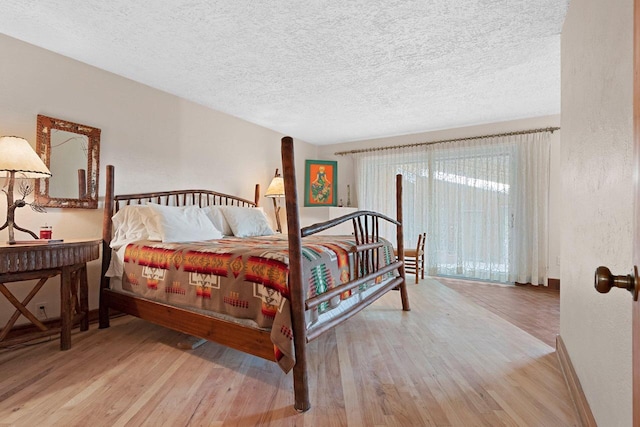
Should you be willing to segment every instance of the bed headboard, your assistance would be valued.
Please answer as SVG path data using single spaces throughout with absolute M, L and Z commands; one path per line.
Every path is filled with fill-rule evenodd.
M 118 212 L 121 206 L 149 203 L 153 203 L 170 206 L 188 206 L 193 205 L 201 207 L 216 205 L 221 205 L 247 207 L 254 207 L 258 206 L 259 191 L 259 183 L 256 186 L 256 199 L 253 201 L 226 194 L 208 190 L 182 190 L 134 194 L 118 195 L 113 198 L 113 213 Z

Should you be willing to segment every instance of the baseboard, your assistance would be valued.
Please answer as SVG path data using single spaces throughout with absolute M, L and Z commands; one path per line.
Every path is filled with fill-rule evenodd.
M 548 291 L 559 292 L 560 288 L 560 279 L 548 279 L 546 286 L 542 285 L 533 285 L 532 283 L 528 283 L 514 282 L 513 285 L 520 287 L 529 287 L 527 288 L 543 291 Z
M 571 397 L 580 422 L 583 427 L 597 427 L 596 423 L 585 395 L 582 388 L 578 377 L 575 371 L 568 353 L 563 341 L 559 334 L 556 339 L 556 350 L 560 366 L 562 371 Z

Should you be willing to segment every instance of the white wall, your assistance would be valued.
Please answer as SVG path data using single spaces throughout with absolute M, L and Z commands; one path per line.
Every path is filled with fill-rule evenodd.
M 41 114 L 101 128 L 100 195 L 105 191 L 105 164 L 115 165 L 115 193 L 126 193 L 172 189 L 203 188 L 239 195 L 252 200 L 256 183 L 260 183 L 264 193 L 276 168 L 281 168 L 280 145 L 281 134 L 193 103 L 0 34 L 0 114 L 0 135 L 16 135 L 24 137 L 35 147 L 36 117 Z M 16 212 L 17 224 L 37 231 L 46 222 L 53 226 L 54 238 L 101 238 L 102 206 L 97 210 L 65 209 L 48 209 L 47 214 L 38 214 L 25 207 Z M 58 278 L 51 279 L 34 299 L 31 306 L 41 302 L 49 302 L 49 317 L 59 316 Z M 317 157 L 316 146 L 296 140 L 296 152 L 299 194 L 304 194 L 304 160 Z M 90 308 L 97 308 L 100 262 L 90 264 Z M 7 301 L 0 297 L 0 325 L 4 323 L 14 311 Z M 20 300 L 24 297 L 31 287 L 20 284 L 8 284 Z M 3 195 L 0 199 L 0 221 L 5 222 L 6 200 Z M 272 204 L 264 197 L 261 201 L 269 215 L 273 215 Z M 8 239 L 7 230 L 0 232 L 0 242 Z M 29 237 L 17 231 L 16 239 Z
M 631 326 L 632 300 L 628 292 L 618 289 L 602 296 L 593 289 L 594 270 L 600 265 L 609 266 L 614 274 L 625 274 L 631 272 L 633 218 L 632 119 L 633 0 L 571 0 L 562 35 L 562 167 L 563 229 L 561 250 L 563 265 L 561 276 L 561 334 L 598 426 L 632 426 L 631 375 Z
M 390 146 L 440 140 L 469 137 L 515 131 L 560 126 L 560 116 L 546 116 L 542 117 L 443 130 L 416 134 L 406 135 L 323 146 L 318 147 L 318 154 L 320 159 L 331 160 L 337 160 L 339 165 L 339 197 L 346 203 L 347 185 L 351 185 L 351 200 L 353 206 L 357 206 L 357 197 L 355 193 L 355 174 L 353 162 L 351 156 L 334 156 L 335 152 L 355 150 L 364 148 Z M 561 233 L 560 214 L 560 164 L 559 160 L 561 132 L 557 131 L 551 135 L 551 159 L 549 233 L 549 269 L 548 278 L 560 278 L 560 237 Z

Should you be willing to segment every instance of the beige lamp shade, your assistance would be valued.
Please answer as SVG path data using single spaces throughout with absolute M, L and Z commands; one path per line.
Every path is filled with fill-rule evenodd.
M 282 176 L 275 176 L 272 180 L 269 186 L 266 191 L 265 197 L 277 198 L 275 197 L 284 197 L 285 193 L 284 188 L 284 182 Z
M 9 172 L 16 172 L 16 178 L 41 178 L 50 177 L 51 173 L 29 143 L 24 138 L 12 136 L 2 136 L 0 139 L 0 177 L 7 177 Z

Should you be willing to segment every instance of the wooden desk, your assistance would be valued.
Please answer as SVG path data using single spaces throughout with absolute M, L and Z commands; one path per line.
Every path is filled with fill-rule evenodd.
M 0 292 L 9 300 L 16 310 L 0 333 L 0 346 L 6 346 L 54 333 L 59 329 L 50 329 L 25 308 L 50 277 L 61 275 L 60 293 L 61 297 L 60 349 L 65 351 L 71 347 L 71 329 L 75 321 L 80 321 L 80 328 L 83 332 L 88 329 L 88 284 L 86 263 L 99 257 L 100 238 L 95 240 L 70 240 L 60 243 L 41 245 L 16 245 L 0 244 Z M 21 313 L 40 329 L 40 332 L 30 336 L 13 339 L 5 339 Z M 4 283 L 31 280 L 40 279 L 22 302 L 15 298 Z

